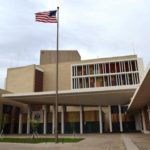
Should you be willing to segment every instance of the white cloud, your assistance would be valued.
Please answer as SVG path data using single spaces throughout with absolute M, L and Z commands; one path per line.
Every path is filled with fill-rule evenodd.
M 0 87 L 3 87 L 3 81 L 6 75 L 6 68 L 30 64 L 39 63 L 39 51 L 42 49 L 55 49 L 56 45 L 56 24 L 44 24 L 35 22 L 35 18 L 34 13 L 41 11 L 55 9 L 60 2 L 60 49 L 77 49 L 83 59 L 112 56 L 133 54 L 134 50 L 141 58 L 142 56 L 146 65 L 148 63 L 150 56 L 149 50 L 150 44 L 149 40 L 150 38 L 150 1 L 148 0 L 91 0 L 82 1 L 80 0 L 73 0 L 69 1 L 63 0 L 35 0 L 37 1 L 29 0 L 24 1 L 18 0 L 0 0 L 0 21 L 1 19 L 0 28 L 0 68 L 1 74 L 0 83 Z

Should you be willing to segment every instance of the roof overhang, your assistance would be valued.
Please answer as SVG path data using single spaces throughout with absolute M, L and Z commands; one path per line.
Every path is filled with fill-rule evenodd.
M 130 99 L 135 91 L 135 88 L 136 90 L 137 86 L 123 86 L 121 87 L 111 87 L 87 89 L 73 90 L 59 91 L 59 97 L 58 101 L 59 105 L 85 105 L 90 106 L 103 105 L 109 105 L 128 104 L 130 100 Z M 21 102 L 27 104 L 54 104 L 56 99 L 56 95 L 55 91 L 50 91 L 52 92 L 47 91 L 49 92 L 39 92 L 23 93 L 5 94 L 1 95 L 5 98 L 8 98 L 15 101 Z
M 4 94 L 11 94 L 13 93 L 3 89 L 0 89 L 0 104 L 12 105 L 20 107 L 23 107 L 22 103 L 17 102 L 15 101 L 10 100 L 12 99 L 7 99 L 1 96 Z
M 9 91 L 2 89 L 0 89 L 0 97 L 2 94 L 11 93 Z
M 149 67 L 146 72 L 145 75 L 144 75 L 140 85 L 136 90 L 133 96 L 129 105 L 128 110 L 132 112 L 136 112 L 141 109 L 148 104 L 150 104 L 150 67 Z

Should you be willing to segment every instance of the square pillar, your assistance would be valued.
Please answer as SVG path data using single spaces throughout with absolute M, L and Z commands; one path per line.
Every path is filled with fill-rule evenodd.
M 111 106 L 110 105 L 108 106 L 109 110 L 109 122 L 110 132 L 112 132 L 112 121 L 111 110 Z
M 121 106 L 122 105 L 118 105 L 119 113 L 119 118 L 120 128 L 120 132 L 124 132 L 123 131 L 122 119 Z
M 144 111 L 143 108 L 141 114 L 142 112 L 142 118 L 143 130 L 144 134 L 146 131 L 146 127 L 145 120 Z
M 43 105 L 43 116 L 44 114 L 43 121 L 43 134 L 46 134 L 47 132 L 47 109 L 46 105 Z
M 102 109 L 100 105 L 99 108 L 99 125 L 100 133 L 104 133 L 103 132 L 102 119 Z
M 136 114 L 135 117 L 135 126 L 137 131 L 142 131 L 142 123 L 141 112 L 140 112 Z
M 18 134 L 22 134 L 22 113 L 19 113 L 19 121 Z
M 83 134 L 83 106 L 80 106 L 80 134 Z
M 63 105 L 61 108 L 61 134 L 64 134 L 64 109 L 65 109 Z
M 52 106 L 52 134 L 56 133 L 55 132 L 55 106 Z
M 28 106 L 27 110 L 28 108 L 27 113 L 27 134 L 30 134 L 30 126 L 31 114 L 31 106 L 29 104 Z

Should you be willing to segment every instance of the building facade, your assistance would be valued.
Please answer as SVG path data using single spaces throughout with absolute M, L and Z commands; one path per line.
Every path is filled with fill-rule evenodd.
M 139 130 L 134 114 L 130 113 L 127 113 L 128 106 L 134 93 L 139 86 L 141 82 L 144 70 L 142 59 L 137 57 L 137 55 L 122 56 L 106 58 L 100 58 L 88 60 L 82 60 L 78 52 L 79 51 L 59 51 L 59 86 L 59 97 L 58 102 L 59 106 L 58 119 L 58 127 L 59 133 L 92 133 L 115 132 L 127 132 Z M 6 85 L 5 90 L 11 92 L 0 96 L 4 99 L 8 99 L 13 102 L 21 103 L 23 107 L 17 107 L 18 110 L 15 116 L 17 116 L 16 123 L 18 125 L 14 125 L 17 129 L 8 127 L 5 131 L 7 133 L 11 133 L 28 134 L 32 133 L 32 129 L 31 120 L 38 118 L 38 133 L 45 134 L 54 133 L 55 125 L 54 119 L 56 91 L 55 93 L 56 85 L 56 51 L 43 51 L 41 53 L 40 64 L 14 68 L 9 68 L 7 72 Z M 2 103 L 3 109 L 3 114 L 6 114 L 4 105 Z M 8 115 L 12 114 L 12 109 L 10 109 Z M 7 124 L 12 124 L 14 122 L 9 123 Z

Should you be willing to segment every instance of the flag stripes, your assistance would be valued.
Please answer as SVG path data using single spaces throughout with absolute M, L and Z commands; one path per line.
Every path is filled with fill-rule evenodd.
M 40 22 L 49 23 L 57 23 L 56 15 L 57 14 L 53 12 L 55 11 L 48 11 L 44 12 L 39 12 L 35 14 L 36 18 L 36 21 Z

